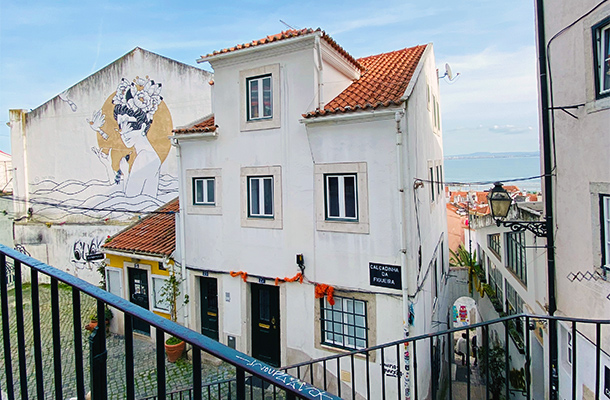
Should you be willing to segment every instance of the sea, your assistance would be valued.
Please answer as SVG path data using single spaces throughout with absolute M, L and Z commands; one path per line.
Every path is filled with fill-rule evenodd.
M 536 192 L 541 192 L 541 170 L 539 153 L 477 153 L 467 155 L 445 156 L 444 161 L 444 169 L 445 181 L 450 190 L 487 190 L 493 187 L 493 183 L 499 181 L 506 185 L 514 185 L 525 191 Z

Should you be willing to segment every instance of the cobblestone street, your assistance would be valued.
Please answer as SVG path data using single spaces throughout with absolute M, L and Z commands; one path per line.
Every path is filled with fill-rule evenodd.
M 75 371 L 72 305 L 72 292 L 69 286 L 59 285 L 62 379 L 63 398 L 68 399 L 76 396 L 76 375 Z M 137 399 L 156 394 L 156 347 L 149 341 L 134 337 L 135 392 Z M 44 374 L 45 398 L 54 398 L 54 371 L 50 291 L 50 285 L 40 285 L 40 305 L 42 345 L 42 358 Z M 108 395 L 110 399 L 125 399 L 125 369 L 124 340 L 123 336 L 111 334 L 107 339 L 108 361 Z M 35 398 L 36 383 L 33 350 L 31 292 L 29 284 L 23 286 L 23 297 L 25 328 L 25 341 L 28 378 L 29 398 Z M 192 364 L 184 358 L 174 363 L 165 362 L 167 392 L 192 386 Z M 89 388 L 89 331 L 83 330 L 96 303 L 89 296 L 81 295 L 81 323 L 83 343 L 79 345 L 83 348 L 85 386 L 87 392 Z M 15 398 L 20 398 L 19 367 L 17 348 L 17 329 L 15 317 L 15 302 L 14 289 L 9 294 L 9 307 L 13 374 Z M 203 382 L 212 382 L 234 376 L 234 369 L 223 363 L 211 363 L 204 360 L 202 368 Z M 6 380 L 4 366 L 0 371 L 0 389 L 6 392 Z M 3 342 L 0 346 L 0 356 L 4 360 Z M 115 312 L 114 318 L 122 318 L 121 314 Z M 0 344 L 4 339 L 0 333 Z

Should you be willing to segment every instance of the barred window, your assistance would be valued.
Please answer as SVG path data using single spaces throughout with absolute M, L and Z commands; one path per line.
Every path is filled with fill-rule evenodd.
M 366 301 L 343 297 L 335 296 L 335 304 L 331 306 L 324 298 L 320 299 L 321 303 L 321 313 L 322 343 L 328 345 L 341 348 L 352 349 L 362 349 L 368 347 L 368 331 L 367 322 Z

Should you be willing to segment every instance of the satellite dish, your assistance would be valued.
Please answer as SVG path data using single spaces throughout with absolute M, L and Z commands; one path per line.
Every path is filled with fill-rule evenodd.
M 449 64 L 447 62 L 445 65 L 445 71 L 444 75 L 439 77 L 439 79 L 441 79 L 446 77 L 450 80 L 448 81 L 452 81 L 457 78 L 460 74 L 461 73 L 458 73 L 454 75 Z
M 450 79 L 448 80 L 453 80 L 453 74 L 449 64 L 447 62 L 445 65 L 445 75 Z

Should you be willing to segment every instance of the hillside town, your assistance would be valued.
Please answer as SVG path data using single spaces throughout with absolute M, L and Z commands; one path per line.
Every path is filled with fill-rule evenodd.
M 535 2 L 540 174 L 486 182 L 453 182 L 444 140 L 441 83 L 457 78 L 449 66 L 439 67 L 432 41 L 356 57 L 322 28 L 288 28 L 230 47 L 199 46 L 193 54 L 196 67 L 137 46 L 33 109 L 8 110 L 11 154 L 0 151 L 0 343 L 0 399 L 391 399 L 610 399 L 610 2 L 589 0 L 567 6 L 539 0 Z M 527 181 L 540 182 L 540 190 L 530 190 Z

